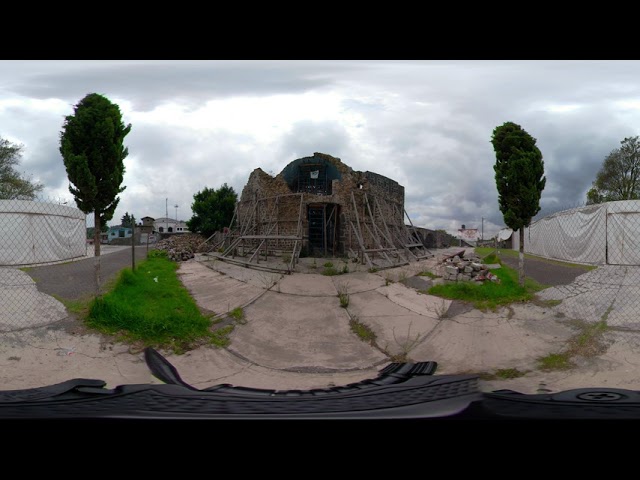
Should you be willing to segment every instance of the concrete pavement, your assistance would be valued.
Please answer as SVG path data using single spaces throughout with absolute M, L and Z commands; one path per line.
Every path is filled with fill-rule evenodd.
M 50 325 L 66 318 L 68 314 L 63 304 L 52 295 L 68 299 L 81 298 L 88 291 L 93 291 L 94 280 L 93 259 L 93 249 L 88 249 L 88 255 L 74 260 L 21 268 L 11 267 L 0 267 L 0 332 L 7 332 L 46 325 Z M 131 260 L 130 247 L 103 245 L 102 255 L 106 257 L 102 262 L 102 278 L 104 282 L 115 276 L 124 266 L 129 265 Z M 136 252 L 138 260 L 142 260 L 146 247 L 137 247 Z
M 605 265 L 578 276 L 572 283 L 565 285 L 558 285 L 540 292 L 540 299 L 562 302 L 557 307 L 558 311 L 570 318 L 579 318 L 589 322 L 604 320 L 611 326 L 628 330 L 640 330 L 640 266 L 627 266 Z
M 576 369 L 564 372 L 543 372 L 536 368 L 537 358 L 561 351 L 576 332 L 567 322 L 565 301 L 555 307 L 532 304 L 517 304 L 491 312 L 482 312 L 418 292 L 400 282 L 421 271 L 434 269 L 436 258 L 414 264 L 373 273 L 362 271 L 335 276 L 295 273 L 290 275 L 262 272 L 214 260 L 183 262 L 178 270 L 182 281 L 200 306 L 222 317 L 238 306 L 244 309 L 245 322 L 235 326 L 228 349 L 205 347 L 180 355 L 167 355 L 186 381 L 202 388 L 219 383 L 278 389 L 301 389 L 340 385 L 372 377 L 394 356 L 404 354 L 414 361 L 436 360 L 439 364 L 438 373 L 493 372 L 499 369 L 516 369 L 529 372 L 522 378 L 481 382 L 482 389 L 512 388 L 527 393 L 535 393 L 541 387 L 554 391 L 581 386 L 605 385 L 640 389 L 640 341 L 616 331 L 606 332 L 609 349 L 597 358 L 580 360 Z M 48 326 L 1 334 L 0 351 L 0 389 L 37 387 L 78 377 L 104 379 L 110 387 L 125 383 L 155 382 L 143 361 L 142 352 L 87 331 L 75 322 L 65 319 Z M 361 340 L 349 327 L 350 320 L 355 320 L 375 333 L 377 347 Z M 562 287 L 543 291 L 550 299 L 563 293 Z M 340 306 L 339 293 L 349 294 L 347 309 Z M 580 295 L 587 283 L 583 280 L 570 291 Z M 619 273 L 599 278 L 621 279 Z M 621 282 L 617 287 L 632 287 Z

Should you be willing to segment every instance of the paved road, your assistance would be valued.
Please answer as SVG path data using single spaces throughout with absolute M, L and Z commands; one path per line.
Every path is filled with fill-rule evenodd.
M 553 286 L 570 284 L 580 275 L 586 273 L 590 270 L 586 267 L 576 266 L 568 267 L 549 261 L 541 259 L 533 259 L 525 257 L 525 276 L 532 278 L 540 283 Z M 517 270 L 518 268 L 518 258 L 509 257 L 500 255 L 500 258 L 505 264 Z
M 39 291 L 51 295 L 55 295 L 68 300 L 76 300 L 95 292 L 94 267 L 94 258 L 89 258 L 77 261 L 61 264 L 36 267 L 27 270 L 27 274 L 35 281 Z M 112 279 L 123 269 L 131 266 L 131 259 L 132 255 L 130 249 L 124 249 L 120 251 L 101 256 L 101 279 L 103 284 Z M 137 246 L 135 250 L 136 264 L 146 258 L 147 246 Z

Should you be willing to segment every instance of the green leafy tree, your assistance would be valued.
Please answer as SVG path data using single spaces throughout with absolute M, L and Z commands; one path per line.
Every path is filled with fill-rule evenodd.
M 621 146 L 608 154 L 592 185 L 591 189 L 587 192 L 587 204 L 595 204 L 609 201 L 628 200 L 640 199 L 640 143 L 639 136 L 628 137 L 621 141 Z
M 97 93 L 92 93 L 85 96 L 74 108 L 74 114 L 66 117 L 60 137 L 60 149 L 70 183 L 69 190 L 74 196 L 78 208 L 85 213 L 94 213 L 95 239 L 95 256 L 99 258 L 100 252 L 99 233 L 102 225 L 111 220 L 119 202 L 118 195 L 127 187 L 121 186 L 125 169 L 123 161 L 128 154 L 128 150 L 123 144 L 124 139 L 131 129 L 131 125 L 124 125 L 119 107 L 107 98 Z
M 22 157 L 23 145 L 14 144 L 7 140 L 0 137 L 0 200 L 33 200 L 36 196 L 44 187 L 42 184 L 32 181 L 19 173 L 16 168 Z
M 524 227 L 529 226 L 532 217 L 536 215 L 540 209 L 539 201 L 546 182 L 544 175 L 544 163 L 542 159 L 542 154 L 536 145 L 536 140 L 519 125 L 512 122 L 507 122 L 494 129 L 491 141 L 496 155 L 496 161 L 494 168 L 499 205 L 506 225 L 513 230 L 519 230 L 520 234 L 519 257 L 519 284 L 524 287 Z
M 199 233 L 208 237 L 217 231 L 229 226 L 232 219 L 237 199 L 237 195 L 235 191 L 225 183 L 219 189 L 205 188 L 194 195 L 194 201 L 191 206 L 193 213 L 192 218 L 186 222 L 190 231 Z
M 132 213 L 130 216 L 126 211 L 125 213 L 121 218 L 121 226 L 126 227 L 132 228 L 135 226 L 136 220 Z

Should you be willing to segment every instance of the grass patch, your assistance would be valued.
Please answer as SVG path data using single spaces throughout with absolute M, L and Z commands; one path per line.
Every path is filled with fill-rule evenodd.
M 326 268 L 331 268 L 333 267 L 333 263 L 331 262 L 325 262 L 323 266 Z
M 564 352 L 547 355 L 538 359 L 539 368 L 543 370 L 563 370 L 575 366 L 571 359 L 576 356 L 587 357 L 593 357 L 601 354 L 605 352 L 607 348 L 604 338 L 604 334 L 609 328 L 604 319 L 598 322 L 590 323 L 578 320 L 574 320 L 568 323 L 580 331 L 568 341 L 567 348 Z
M 376 334 L 366 325 L 358 321 L 357 317 L 355 315 L 350 318 L 349 324 L 352 331 L 362 340 L 371 344 L 375 342 L 376 338 Z
M 500 284 L 488 281 L 483 283 L 469 282 L 459 282 L 432 286 L 426 293 L 450 299 L 472 302 L 474 307 L 482 310 L 495 308 L 515 302 L 530 301 L 533 297 L 533 293 L 548 287 L 530 278 L 525 278 L 525 286 L 521 287 L 518 282 L 518 272 L 503 264 L 501 268 L 491 271 L 500 278 Z
M 502 264 L 500 260 L 495 254 L 496 253 L 492 253 L 482 258 L 482 262 L 485 264 Z
M 500 249 L 498 258 L 495 255 L 496 249 L 488 247 L 478 247 L 474 250 L 479 256 L 484 257 L 489 256 L 492 254 L 498 261 L 492 262 L 487 261 L 487 258 L 484 258 L 485 263 L 498 263 L 499 261 L 499 257 L 519 258 L 519 252 L 511 249 Z M 582 269 L 588 271 L 595 269 L 598 266 L 580 264 L 545 258 L 546 257 L 541 257 L 527 253 L 524 254 L 525 259 L 527 258 L 540 261 L 547 263 L 554 264 L 562 266 Z
M 569 346 L 567 352 L 572 356 L 579 355 L 585 357 L 590 357 L 598 355 L 606 351 L 606 346 L 603 341 L 603 334 L 609 329 L 605 319 L 595 323 L 589 323 L 578 321 L 573 322 L 580 328 L 580 332 L 569 341 Z M 609 313 L 607 312 L 603 317 Z
M 90 309 L 91 304 L 94 298 L 93 296 L 75 300 L 68 300 L 58 296 L 54 294 L 53 297 L 64 305 L 67 310 L 77 316 L 79 319 L 84 320 L 88 317 Z
M 424 276 L 432 279 L 441 278 L 441 276 L 439 276 L 429 271 L 424 271 L 419 273 L 418 272 L 417 276 Z
M 128 341 L 141 343 L 145 346 L 151 346 L 169 349 L 178 354 L 204 343 L 212 343 L 221 347 L 228 343 L 226 336 L 232 329 L 226 328 L 211 332 L 212 318 L 203 315 L 186 289 L 179 280 L 176 273 L 178 265 L 166 258 L 166 254 L 149 252 L 149 258 L 139 264 L 135 272 L 128 268 L 121 271 L 112 291 L 90 302 L 86 325 L 108 334 L 114 334 Z
M 512 379 L 521 377 L 526 375 L 527 371 L 521 371 L 516 368 L 508 368 L 506 369 L 500 369 L 495 372 L 495 377 L 502 379 Z
M 349 304 L 349 295 L 346 293 L 341 293 L 338 295 L 340 302 L 340 306 L 343 308 L 347 308 Z
M 491 254 L 495 254 L 496 253 L 496 249 L 491 247 L 476 247 L 474 250 L 475 253 L 482 258 L 487 256 Z M 501 250 L 504 251 L 506 250 Z
M 571 361 L 568 352 L 562 353 L 553 353 L 546 356 L 538 359 L 538 365 L 541 370 L 565 370 L 573 367 L 575 365 Z
M 245 324 L 247 323 L 245 317 L 243 309 L 240 307 L 236 307 L 229 312 L 229 316 L 234 319 L 237 323 L 241 324 Z
M 335 268 L 331 266 L 332 267 L 326 267 L 326 263 L 322 274 L 328 276 L 333 276 L 338 275 L 342 272 L 340 272 Z M 329 263 L 331 262 L 326 262 Z
M 501 379 L 513 379 L 521 377 L 526 375 L 530 371 L 521 371 L 516 368 L 509 368 L 505 369 L 499 369 L 495 371 L 491 372 L 483 371 L 480 372 L 476 371 L 465 371 L 458 374 L 470 375 L 474 375 L 478 376 L 481 380 L 488 381 L 493 381 Z

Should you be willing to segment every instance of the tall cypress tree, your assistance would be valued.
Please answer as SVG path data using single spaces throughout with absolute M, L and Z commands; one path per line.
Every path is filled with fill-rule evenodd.
M 60 150 L 70 183 L 69 190 L 73 195 L 78 208 L 86 214 L 94 212 L 95 278 L 96 294 L 100 296 L 100 236 L 101 226 L 111 220 L 120 200 L 118 196 L 126 187 L 121 186 L 125 169 L 123 161 L 128 154 L 128 149 L 123 145 L 124 137 L 131 131 L 131 125 L 124 126 L 119 107 L 104 96 L 96 93 L 92 93 L 85 96 L 74 108 L 74 114 L 66 117 L 60 137 Z
M 499 195 L 498 199 L 500 208 L 506 225 L 515 231 L 519 230 L 520 234 L 519 257 L 519 284 L 524 287 L 524 227 L 529 226 L 532 217 L 536 215 L 540 209 L 539 201 L 546 182 L 544 175 L 544 163 L 542 159 L 542 154 L 536 145 L 536 139 L 527 133 L 521 126 L 510 121 L 494 129 L 491 141 L 496 155 L 496 162 L 494 166 L 496 184 Z
M 74 114 L 67 116 L 60 137 L 60 149 L 70 183 L 69 191 L 73 194 L 79 209 L 87 214 L 93 212 L 95 231 L 94 243 L 96 256 L 100 255 L 99 233 L 103 224 L 111 220 L 120 200 L 118 196 L 126 187 L 121 186 L 125 169 L 123 161 L 128 154 L 128 149 L 123 145 L 124 137 L 131 131 L 131 124 L 125 126 L 118 106 L 102 95 L 94 93 L 85 96 L 74 108 Z

